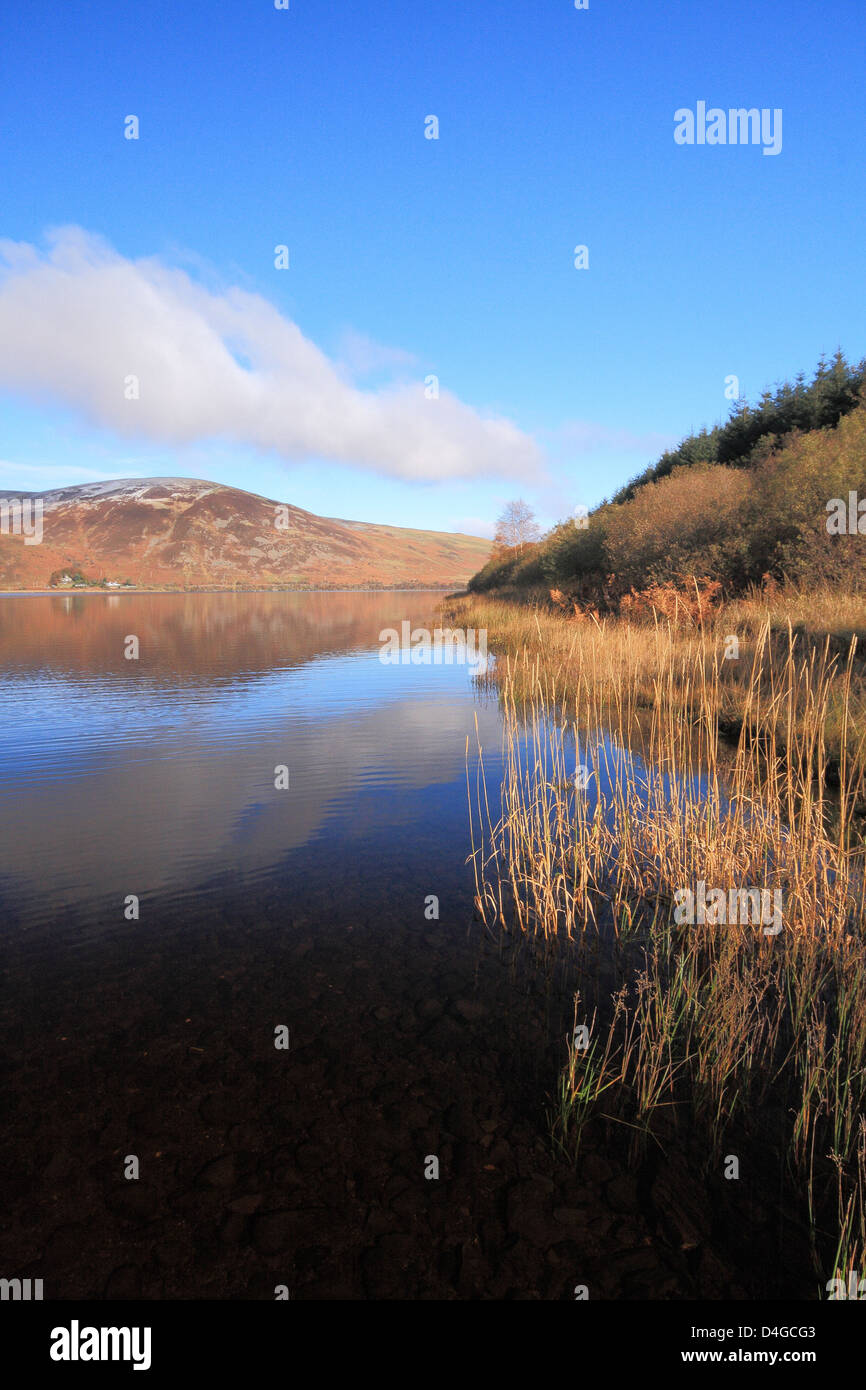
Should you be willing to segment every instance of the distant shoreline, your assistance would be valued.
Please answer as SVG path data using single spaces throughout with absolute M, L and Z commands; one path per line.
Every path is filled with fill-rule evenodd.
M 0 598 L 10 597 L 86 595 L 108 597 L 126 596 L 146 594 L 171 594 L 182 595 L 211 593 L 244 595 L 265 593 L 278 594 L 323 593 L 439 593 L 446 595 L 457 592 L 464 593 L 463 589 L 455 590 L 454 586 L 395 586 L 391 587 L 353 587 L 339 588 L 331 587 L 277 588 L 267 587 L 243 589 L 224 587 L 193 587 L 185 589 L 165 588 L 124 588 L 113 590 L 92 587 L 39 589 L 35 590 L 0 590 Z

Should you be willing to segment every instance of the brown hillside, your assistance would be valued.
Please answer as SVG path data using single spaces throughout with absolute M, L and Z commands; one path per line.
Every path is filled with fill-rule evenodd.
M 416 530 L 326 518 L 234 488 L 193 479 L 155 478 L 88 484 L 40 493 L 0 492 L 0 499 L 42 499 L 43 537 L 41 544 L 26 544 L 23 535 L 0 533 L 0 590 L 46 588 L 53 573 L 79 569 L 89 580 L 131 581 L 139 588 L 186 587 L 284 587 L 303 588 L 398 587 L 461 587 L 487 561 L 491 542 L 466 535 Z

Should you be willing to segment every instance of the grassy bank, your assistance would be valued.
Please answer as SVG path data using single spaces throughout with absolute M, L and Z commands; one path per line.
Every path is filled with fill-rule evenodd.
M 448 615 L 454 626 L 485 628 L 498 659 L 495 680 L 505 719 L 505 768 L 501 788 L 486 785 L 483 749 L 470 762 L 470 802 L 478 909 L 488 926 L 576 953 L 585 966 L 575 1007 L 576 1030 L 551 1105 L 552 1134 L 562 1149 L 576 1158 L 586 1122 L 620 1126 L 630 1134 L 636 1164 L 651 1146 L 690 1143 L 710 1169 L 734 1180 L 741 1166 L 764 1175 L 769 1200 L 784 1189 L 808 1229 L 818 1284 L 865 1269 L 866 1255 L 866 921 L 863 899 L 864 676 L 855 638 L 866 625 L 866 601 L 827 590 L 755 593 L 693 619 L 647 622 L 567 616 L 544 605 L 480 596 L 452 601 Z
M 821 586 L 799 590 L 793 587 L 760 589 L 694 616 L 672 607 L 669 621 L 657 613 L 655 620 L 633 621 L 626 617 L 570 617 L 556 610 L 545 590 L 507 592 L 453 600 L 447 609 L 454 624 L 486 629 L 496 650 L 522 660 L 512 665 L 511 680 L 519 685 L 535 660 L 541 660 L 546 674 L 566 701 L 589 688 L 598 708 L 617 711 L 626 700 L 630 743 L 641 734 L 640 713 L 651 711 L 657 703 L 660 675 L 667 673 L 666 699 L 672 711 L 691 721 L 710 715 L 719 734 L 728 739 L 772 736 L 775 757 L 809 758 L 812 770 L 834 788 L 844 779 L 853 807 L 866 811 L 866 595 Z M 825 700 L 819 740 L 810 739 L 807 726 L 813 718 L 816 681 Z M 786 704 L 775 697 L 781 671 L 788 681 Z M 760 730 L 749 712 L 757 698 L 760 712 Z

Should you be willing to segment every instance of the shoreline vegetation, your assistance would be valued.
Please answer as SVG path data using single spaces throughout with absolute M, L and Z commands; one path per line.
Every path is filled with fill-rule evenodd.
M 477 910 L 489 930 L 530 939 L 552 960 L 563 946 L 581 971 L 573 1037 L 552 1105 L 551 1132 L 557 1147 L 575 1159 L 588 1121 L 625 1129 L 631 1136 L 631 1161 L 640 1166 L 650 1147 L 695 1141 L 708 1171 L 761 1172 L 769 1199 L 782 1188 L 805 1224 L 819 1284 L 863 1270 L 866 1252 L 866 923 L 862 889 L 863 679 L 853 639 L 845 658 L 819 639 L 821 594 L 742 598 L 704 622 L 637 624 L 629 617 L 581 623 L 544 605 L 475 596 L 450 600 L 448 618 L 486 629 L 499 663 L 488 681 L 497 689 L 504 720 L 505 769 L 500 797 L 486 784 L 480 747 L 468 771 Z M 722 908 L 732 890 L 771 893 L 782 906 L 779 932 L 757 910 L 734 921 Z M 689 923 L 677 906 L 703 885 L 716 893 L 716 909 Z M 776 621 L 784 603 L 792 614 L 809 605 L 805 634 Z M 738 663 L 724 661 L 724 637 L 737 630 L 743 639 Z M 866 615 L 866 602 L 849 595 L 850 613 Z M 828 778 L 833 748 L 839 748 L 837 776 Z M 740 725 L 733 743 L 723 733 L 732 719 Z
M 738 401 L 726 425 L 690 437 L 607 502 L 527 542 L 499 548 L 486 567 L 444 605 L 448 621 L 486 631 L 496 667 L 482 679 L 498 697 L 505 725 L 502 786 L 487 785 L 483 747 L 466 750 L 476 908 L 487 928 L 537 950 L 542 970 L 565 958 L 576 972 L 574 1033 L 548 1103 L 552 1142 L 576 1164 L 587 1124 L 627 1138 L 629 1162 L 639 1170 L 652 1156 L 687 1149 L 707 1180 L 749 1178 L 804 1239 L 791 1238 L 787 1253 L 804 1249 L 821 1298 L 866 1274 L 866 545 L 866 363 L 852 370 L 839 352 L 832 365 L 764 396 L 755 409 Z

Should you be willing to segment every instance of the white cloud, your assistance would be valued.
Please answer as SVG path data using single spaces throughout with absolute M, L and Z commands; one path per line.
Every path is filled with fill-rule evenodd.
M 291 459 L 323 458 L 400 478 L 430 480 L 491 476 L 530 480 L 544 471 L 536 441 L 502 417 L 484 417 L 444 390 L 436 400 L 427 400 L 422 382 L 366 392 L 355 387 L 335 363 L 261 295 L 235 288 L 219 293 L 195 283 L 186 272 L 149 257 L 132 262 L 80 228 L 68 227 L 52 233 L 45 255 L 31 244 L 0 240 L 0 385 L 39 399 L 60 400 L 84 414 L 88 420 L 126 437 L 177 445 L 215 438 L 241 443 Z M 126 400 L 123 380 L 132 374 L 140 379 L 140 399 Z
M 635 433 L 629 430 L 587 421 L 568 421 L 550 433 L 559 444 L 572 453 L 579 455 L 611 450 L 616 451 L 646 453 L 654 459 L 666 449 L 677 443 L 678 439 L 660 432 Z
M 415 355 L 403 349 L 387 347 L 350 328 L 342 330 L 337 345 L 338 365 L 345 368 L 350 375 L 362 377 L 381 371 L 408 367 L 417 361 Z

